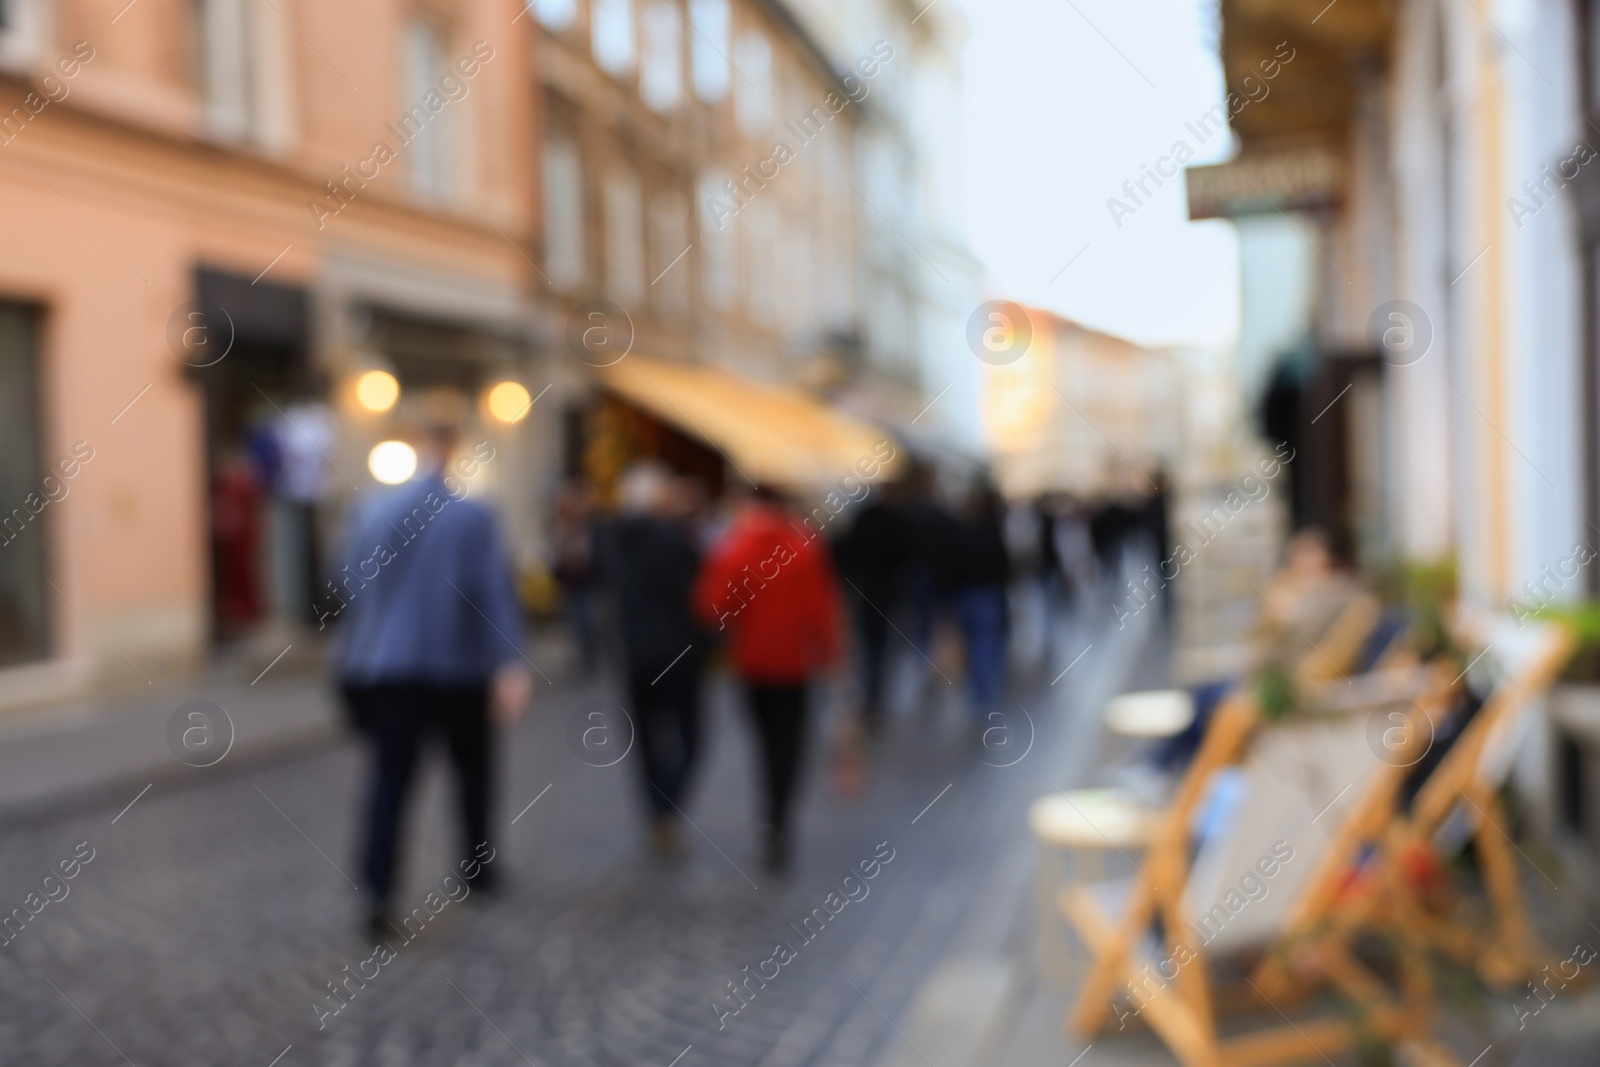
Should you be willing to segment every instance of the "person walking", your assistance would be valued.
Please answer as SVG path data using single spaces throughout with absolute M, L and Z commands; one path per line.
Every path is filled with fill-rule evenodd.
M 835 553 L 841 575 L 851 583 L 852 589 L 846 596 L 853 610 L 859 663 L 862 725 L 870 736 L 880 733 L 884 716 L 884 692 L 891 613 L 896 611 L 905 590 L 906 570 L 910 555 L 910 540 L 901 506 L 902 482 L 885 485 L 880 495 L 863 503 L 846 533 L 836 542 Z
M 1010 558 L 1004 534 L 1004 502 L 995 488 L 985 480 L 975 485 L 962 510 L 952 578 L 954 607 L 966 647 L 968 687 L 971 707 L 977 722 L 981 724 L 989 714 L 996 711 L 1005 685 L 1008 619 L 1006 591 L 1010 573 Z
M 457 441 L 453 428 L 435 427 L 426 433 L 423 473 L 405 485 L 359 499 L 333 587 L 341 620 L 336 657 L 338 678 L 354 721 L 372 750 L 370 779 L 365 801 L 360 883 L 368 905 L 367 929 L 374 936 L 388 936 L 405 810 L 424 740 L 436 736 L 445 741 L 455 773 L 461 822 L 463 871 L 470 862 L 478 873 L 468 880 L 475 889 L 490 890 L 496 869 L 478 862 L 494 855 L 488 817 L 492 798 L 493 724 L 512 725 L 525 708 L 532 687 L 521 645 L 521 616 L 493 512 L 480 503 L 466 499 L 464 485 L 442 474 Z
M 614 587 L 631 710 L 636 719 L 645 801 L 651 816 L 651 844 L 665 858 L 675 858 L 683 853 L 682 804 L 699 753 L 701 676 L 707 642 L 693 615 L 691 599 L 701 559 L 694 541 L 674 515 L 679 505 L 670 473 L 655 463 L 640 463 L 625 471 L 621 486 L 622 515 L 606 538 L 607 554 L 602 571 Z
M 798 520 L 783 507 L 777 492 L 762 486 L 742 505 L 725 535 L 712 549 L 695 585 L 694 607 L 707 626 L 727 635 L 732 665 L 743 686 L 762 755 L 765 794 L 764 817 L 764 861 L 769 872 L 785 873 L 790 866 L 792 845 L 791 812 L 801 770 L 806 734 L 807 685 L 818 672 L 836 667 L 840 654 L 840 607 L 833 569 L 826 549 L 806 535 Z
M 585 678 L 592 677 L 598 668 L 600 642 L 596 600 L 593 591 L 596 549 L 593 506 L 588 487 L 575 481 L 564 486 L 558 495 L 552 534 L 554 553 L 552 574 L 560 590 L 562 607 L 568 623 L 569 631 L 577 646 L 579 668 Z

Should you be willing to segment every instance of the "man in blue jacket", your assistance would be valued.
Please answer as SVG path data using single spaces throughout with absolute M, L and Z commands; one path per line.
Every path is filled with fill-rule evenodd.
M 369 906 L 368 927 L 373 934 L 388 934 L 402 818 L 425 736 L 443 736 L 456 772 L 464 837 L 460 856 L 468 860 L 491 836 L 488 825 L 492 777 L 491 718 L 513 725 L 525 707 L 532 687 L 522 646 L 521 613 L 492 510 L 466 498 L 467 485 L 444 472 L 457 440 L 453 429 L 438 426 L 429 431 L 418 476 L 404 485 L 365 496 L 357 502 L 340 568 L 331 587 L 341 624 L 336 662 L 339 680 L 355 722 L 373 746 L 373 771 L 367 800 L 361 878 Z M 488 864 L 478 866 L 473 887 L 488 890 L 493 874 Z

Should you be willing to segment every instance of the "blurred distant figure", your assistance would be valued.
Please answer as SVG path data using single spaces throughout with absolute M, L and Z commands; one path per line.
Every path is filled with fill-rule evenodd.
M 840 656 L 840 610 L 832 565 L 825 547 L 806 536 L 800 522 L 781 505 L 775 492 L 762 486 L 741 507 L 723 538 L 713 548 L 695 585 L 695 609 L 708 626 L 727 634 L 733 666 L 743 684 L 762 753 L 766 797 L 764 855 L 767 868 L 777 874 L 787 871 L 792 856 L 791 814 L 806 736 L 807 684 L 816 673 L 835 666 Z
M 952 581 L 954 607 L 966 648 L 971 709 L 979 720 L 998 709 L 1006 674 L 1008 620 L 1006 590 L 1010 574 L 1010 560 L 1003 529 L 1005 503 L 996 489 L 986 480 L 979 480 L 963 505 L 958 529 Z
M 1032 516 L 1035 526 L 1036 545 L 1034 565 L 1042 602 L 1044 640 L 1046 652 L 1054 645 L 1057 617 L 1063 604 L 1067 600 L 1065 575 L 1062 564 L 1058 534 L 1060 502 L 1054 494 L 1042 493 L 1032 503 Z
M 322 520 L 321 510 L 331 488 L 332 470 L 326 456 L 335 446 L 337 421 L 330 407 L 321 400 L 309 397 L 290 404 L 274 424 L 277 454 L 275 463 L 277 503 L 273 547 L 283 573 L 287 603 L 300 621 L 311 621 L 320 592 L 318 585 L 323 568 L 319 530 Z
M 261 492 L 255 471 L 247 456 L 238 450 L 231 450 L 219 459 L 213 482 L 212 511 L 214 575 L 216 598 L 217 627 L 222 636 L 231 637 L 244 632 L 263 615 L 264 605 L 261 584 Z
M 491 716 L 509 726 L 522 713 L 531 687 L 521 648 L 521 616 L 510 572 L 492 511 L 477 502 L 451 496 L 441 473 L 456 443 L 453 428 L 430 429 L 418 477 L 407 484 L 359 499 L 334 585 L 341 621 L 336 659 L 338 676 L 354 720 L 371 744 L 372 761 L 360 879 L 369 904 L 368 929 L 373 936 L 387 936 L 400 849 L 399 833 L 424 738 L 435 734 L 445 740 L 456 773 L 465 860 L 492 837 L 489 827 L 493 755 Z M 495 869 L 482 865 L 473 885 L 488 890 Z
M 1113 590 L 1119 589 L 1124 568 L 1124 554 L 1128 538 L 1138 525 L 1138 513 L 1114 490 L 1102 498 L 1094 509 L 1089 521 L 1090 536 L 1102 583 L 1109 580 Z
M 901 506 L 902 483 L 891 483 L 859 505 L 852 524 L 834 547 L 841 573 L 853 586 L 846 595 L 851 605 L 859 656 L 862 725 L 870 736 L 880 732 L 883 718 L 885 673 L 891 614 L 897 610 L 904 591 L 905 572 L 911 549 L 904 513 Z
M 666 468 L 654 463 L 638 463 L 624 472 L 620 492 L 622 514 L 609 534 L 603 571 L 614 587 L 631 710 L 637 721 L 645 799 L 652 817 L 651 843 L 663 857 L 677 857 L 683 849 L 680 821 L 684 794 L 699 753 L 701 675 L 707 641 L 696 623 L 690 604 L 701 553 L 682 523 L 681 512 L 692 504 Z
M 593 589 L 596 549 L 592 498 L 586 486 L 573 482 L 564 486 L 558 496 L 553 534 L 554 558 L 552 573 L 561 590 L 563 610 L 577 646 L 580 669 L 584 677 L 593 676 L 598 664 L 598 627 Z
M 1158 573 L 1165 579 L 1167 564 L 1173 553 L 1169 524 L 1170 502 L 1170 479 L 1164 467 L 1158 467 L 1151 476 L 1142 511 L 1142 522 L 1156 557 Z M 1170 629 L 1173 621 L 1173 609 L 1174 581 L 1164 579 L 1161 583 L 1162 617 L 1164 625 Z
M 1090 533 L 1088 512 L 1082 503 L 1074 498 L 1068 497 L 1058 504 L 1054 525 L 1055 538 L 1065 593 L 1071 605 L 1076 609 L 1085 602 L 1095 585 L 1095 555 Z
M 931 657 L 934 630 L 948 603 L 952 590 L 953 560 L 959 535 L 959 524 L 939 496 L 933 470 L 926 465 L 916 464 L 908 475 L 903 517 L 908 536 L 909 557 L 906 569 L 906 596 L 910 613 L 910 639 L 924 658 Z

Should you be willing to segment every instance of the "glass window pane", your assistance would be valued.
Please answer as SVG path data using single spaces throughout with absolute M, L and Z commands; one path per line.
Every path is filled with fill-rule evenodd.
M 557 135 L 546 143 L 543 161 L 544 195 L 547 269 L 553 286 L 567 291 L 582 282 L 586 271 L 583 215 L 582 170 L 578 146 L 568 138 Z
M 636 41 L 632 0 L 592 0 L 591 16 L 592 50 L 595 59 L 602 69 L 615 76 L 626 74 L 633 69 L 636 59 Z
M 730 46 L 730 12 L 727 0 L 691 0 L 690 11 L 692 30 L 691 39 L 692 45 L 691 52 L 694 87 L 697 95 L 704 101 L 709 103 L 721 101 L 728 92 L 730 76 L 728 54 Z
M 630 171 L 616 171 L 606 177 L 603 194 L 606 252 L 606 278 L 608 295 L 626 308 L 636 309 L 644 294 L 645 284 L 644 271 L 642 195 L 638 177 Z
M 754 138 L 764 135 L 770 129 L 772 114 L 772 60 L 770 43 L 764 34 L 752 31 L 741 35 L 733 62 L 740 77 L 735 86 L 736 117 L 740 128 L 746 136 Z
M 576 0 L 529 0 L 528 6 L 534 8 L 541 23 L 549 29 L 557 31 L 566 29 L 574 22 L 577 12 Z
M 641 17 L 643 40 L 640 94 L 646 105 L 657 111 L 666 111 L 677 105 L 682 96 L 681 17 L 673 0 L 648 0 Z
M 441 30 L 429 22 L 418 20 L 412 23 L 407 35 L 405 54 L 405 114 L 398 125 L 410 138 L 406 145 L 412 188 L 417 195 L 432 199 L 443 198 L 447 187 L 449 142 L 448 133 L 448 109 L 436 113 L 426 102 L 430 93 L 438 94 L 437 82 L 445 74 L 446 62 Z

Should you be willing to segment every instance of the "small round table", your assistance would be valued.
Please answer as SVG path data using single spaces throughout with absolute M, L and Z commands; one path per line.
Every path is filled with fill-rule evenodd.
M 1117 790 L 1087 789 L 1047 795 L 1035 801 L 1029 811 L 1029 827 L 1041 849 L 1036 884 L 1038 897 L 1040 970 L 1045 979 L 1066 982 L 1076 976 L 1076 936 L 1068 927 L 1058 902 L 1064 886 L 1102 880 L 1106 874 L 1106 853 L 1114 850 L 1126 856 L 1149 846 L 1160 820 L 1160 812 L 1140 805 Z
M 1134 692 L 1120 695 L 1108 702 L 1103 713 L 1103 721 L 1108 731 L 1123 737 L 1149 739 L 1163 739 L 1179 735 L 1193 723 L 1195 716 L 1195 704 L 1191 693 L 1180 688 Z

